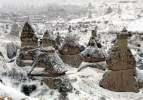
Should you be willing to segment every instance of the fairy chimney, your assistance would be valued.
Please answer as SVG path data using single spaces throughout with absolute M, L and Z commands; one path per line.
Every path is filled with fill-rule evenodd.
M 55 45 L 55 41 L 51 39 L 50 40 L 50 35 L 48 31 L 46 31 L 43 36 L 42 42 L 42 46 L 45 47 L 53 46 L 54 48 Z
M 129 35 L 127 32 L 122 32 L 121 34 L 117 36 L 117 41 L 115 45 L 112 49 L 109 58 L 107 58 L 108 70 L 103 76 L 103 78 L 100 82 L 100 86 L 107 89 L 114 91 L 121 92 L 137 92 L 139 91 L 138 86 L 136 79 L 136 62 L 129 48 L 128 47 L 128 41 L 127 39 Z
M 78 41 L 78 37 L 76 35 L 68 34 L 70 35 L 66 36 L 62 45 L 60 49 L 59 47 L 59 52 L 60 56 L 64 62 L 65 63 L 70 65 L 74 67 L 79 67 L 79 66 L 81 63 L 82 62 L 80 57 L 81 47 L 77 41 Z
M 92 36 L 95 37 L 97 36 L 97 31 L 98 27 L 96 26 L 94 30 L 92 30 Z
M 103 53 L 99 47 L 98 46 L 94 37 L 91 37 L 90 42 L 89 40 L 88 47 L 83 51 L 82 51 L 80 55 L 82 60 L 85 62 L 94 63 L 98 62 L 105 61 L 105 57 Z
M 34 31 L 30 24 L 27 22 L 26 22 L 23 28 L 20 39 L 21 39 L 21 47 L 37 47 L 38 45 L 38 40 L 35 34 L 34 35 Z
M 38 39 L 34 33 L 34 31 L 31 26 L 27 21 L 24 26 L 20 37 L 21 41 L 21 48 L 19 52 L 19 56 L 17 58 L 16 63 L 20 66 L 24 66 L 33 64 L 32 63 L 32 59 L 33 61 L 34 57 L 33 53 L 25 53 L 29 50 L 34 49 L 38 47 Z

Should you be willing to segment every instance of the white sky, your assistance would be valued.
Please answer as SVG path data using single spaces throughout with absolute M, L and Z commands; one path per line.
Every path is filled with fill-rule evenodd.
M 14 5 L 18 5 L 16 4 L 20 5 L 23 4 L 21 5 L 25 4 L 29 4 L 38 5 L 40 4 L 43 5 L 49 3 L 55 3 L 62 4 L 62 3 L 66 4 L 70 3 L 71 4 L 83 4 L 94 1 L 92 0 L 0 0 L 0 5 L 6 4 L 10 5 L 8 4 Z
M 71 4 L 82 5 L 86 5 L 90 2 L 97 4 L 95 3 L 100 2 L 107 2 L 111 1 L 109 2 L 113 1 L 111 2 L 122 1 L 120 0 L 0 0 L 0 7 L 3 5 L 14 5 L 12 6 L 20 5 L 18 6 L 23 5 L 32 5 L 36 6 L 39 5 L 37 6 L 42 5 L 40 6 L 47 4 L 53 3 L 60 4 Z M 135 0 L 138 1 L 143 1 L 141 0 Z M 127 0 L 130 1 L 134 1 L 132 0 Z

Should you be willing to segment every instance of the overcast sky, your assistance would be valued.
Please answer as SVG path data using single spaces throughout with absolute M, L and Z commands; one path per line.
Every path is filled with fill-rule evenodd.
M 84 4 L 95 1 L 93 0 L 0 0 L 0 5 L 7 5 L 5 4 L 10 5 L 24 5 L 29 4 L 33 5 L 31 4 L 36 5 L 41 5 L 53 3 L 62 4 L 79 4 L 77 5 L 82 4 L 80 5 Z
M 117 1 L 122 1 L 120 0 L 0 0 L 0 7 L 2 7 L 2 5 L 14 5 L 12 6 L 20 5 L 18 6 L 23 5 L 31 5 L 35 6 L 39 5 L 37 6 L 42 5 L 40 6 L 50 4 L 52 3 L 53 5 L 53 3 L 58 4 L 69 4 L 82 5 L 86 5 L 90 2 L 97 4 L 95 3 L 100 2 L 107 2 L 108 3 L 110 1 L 114 2 Z M 133 0 L 129 0 L 127 1 L 131 1 Z M 136 0 L 138 1 L 140 0 Z

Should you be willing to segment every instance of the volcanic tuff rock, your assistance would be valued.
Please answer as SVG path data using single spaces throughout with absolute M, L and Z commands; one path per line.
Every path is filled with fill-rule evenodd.
M 55 41 L 51 39 L 50 38 L 49 32 L 47 31 L 46 31 L 43 36 L 42 42 L 42 46 L 45 47 L 53 46 L 54 48 L 55 44 Z
M 47 84 L 49 88 L 54 89 L 58 89 L 59 92 L 71 92 L 73 88 L 70 82 L 70 80 L 69 80 L 65 77 L 60 77 L 56 78 L 52 78 L 46 79 L 44 80 L 45 84 Z
M 119 34 L 117 39 L 118 39 L 116 44 L 113 48 L 111 52 L 110 56 L 107 60 L 108 68 L 109 70 L 104 74 L 103 78 L 100 82 L 100 86 L 107 89 L 114 91 L 121 92 L 137 92 L 139 91 L 138 87 L 138 83 L 136 81 L 136 71 L 135 66 L 136 68 L 136 63 L 134 58 L 131 53 L 127 45 L 127 39 L 128 35 L 126 34 L 121 34 L 120 36 Z
M 21 41 L 21 48 L 19 52 L 19 55 L 17 59 L 17 64 L 20 66 L 31 65 L 32 63 L 33 58 L 34 58 L 32 53 L 26 53 L 27 51 L 35 48 L 38 47 L 38 40 L 35 34 L 34 35 L 34 31 L 30 24 L 27 22 L 26 22 L 24 26 L 20 37 Z
M 27 46 L 33 47 L 37 47 L 38 45 L 38 40 L 35 34 L 34 35 L 34 31 L 30 24 L 27 22 L 26 22 L 23 28 L 20 39 L 21 39 L 21 47 L 29 47 Z
M 105 61 L 105 59 L 104 55 L 101 50 L 102 49 L 98 48 L 95 38 L 96 37 L 91 37 L 90 41 L 89 42 L 88 46 L 83 52 L 82 51 L 80 55 L 82 60 L 86 62 L 94 63 L 98 62 Z
M 82 49 L 82 45 L 81 47 L 76 41 L 75 37 L 69 38 L 71 37 L 66 37 L 64 43 L 61 47 L 62 48 L 59 48 L 60 57 L 61 57 L 64 62 L 65 63 L 70 65 L 74 67 L 79 67 L 79 66 L 81 63 L 82 62 L 80 57 L 80 53 Z

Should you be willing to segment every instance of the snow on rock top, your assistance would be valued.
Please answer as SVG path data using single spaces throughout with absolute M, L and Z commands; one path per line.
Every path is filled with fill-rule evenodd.
M 95 47 L 90 47 L 90 46 L 86 48 L 81 54 L 83 56 L 88 56 L 98 58 L 104 58 L 104 56 L 100 49 L 99 49 Z

